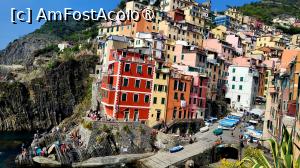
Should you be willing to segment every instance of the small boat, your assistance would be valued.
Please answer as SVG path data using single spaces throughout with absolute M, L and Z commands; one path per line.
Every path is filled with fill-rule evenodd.
M 172 148 L 171 147 L 169 151 L 171 152 L 169 153 L 175 153 L 180 151 L 184 149 L 184 147 L 180 145 Z
M 223 130 L 219 128 L 216 129 L 212 132 L 217 136 L 223 134 Z

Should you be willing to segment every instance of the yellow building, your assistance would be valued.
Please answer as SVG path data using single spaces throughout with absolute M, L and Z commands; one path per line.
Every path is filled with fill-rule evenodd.
M 143 10 L 146 6 L 145 4 L 135 1 L 128 1 L 126 4 L 125 10 L 127 11 L 125 12 L 131 11 L 129 10 L 134 11 L 139 11 Z
M 282 36 L 280 35 L 277 36 L 267 35 L 268 36 L 264 36 L 257 38 L 256 46 L 256 50 L 257 49 L 264 47 L 272 47 L 278 49 L 283 49 L 285 48 L 285 44 L 284 44 Z
M 202 34 L 202 33 L 199 28 L 200 27 L 191 24 L 185 23 L 182 24 L 173 22 L 171 21 L 164 20 L 159 23 L 159 33 L 162 34 L 163 34 L 169 38 L 169 40 L 176 41 L 178 40 L 187 41 L 188 44 L 196 45 L 200 47 L 202 46 L 203 39 Z
M 156 66 L 156 73 L 155 73 L 153 82 L 154 84 L 152 90 L 152 98 L 148 120 L 147 124 L 151 127 L 155 126 L 155 125 L 166 121 L 167 102 L 168 92 L 168 87 L 170 72 L 169 68 L 163 66 L 163 62 L 161 62 L 157 61 Z
M 210 31 L 210 33 L 213 39 L 214 38 L 222 40 L 225 40 L 227 28 L 225 26 L 221 25 L 218 26 Z
M 202 18 L 202 10 L 204 10 L 200 7 L 194 5 L 190 5 L 181 9 L 184 11 L 185 17 L 185 21 L 188 23 L 199 26 L 200 28 L 200 32 L 202 32 L 203 34 L 204 29 L 203 31 L 205 24 L 205 20 L 203 16 Z
M 98 48 L 97 53 L 100 57 L 100 62 L 103 67 L 103 71 L 104 70 L 108 69 L 106 67 L 108 64 L 110 51 L 113 49 L 123 49 L 129 47 L 131 42 L 130 41 L 134 40 L 125 36 L 121 36 L 111 35 L 106 38 L 105 43 L 103 40 L 103 43 L 100 43 Z
M 160 5 L 161 9 L 165 12 L 168 12 L 174 10 L 178 8 L 182 8 L 187 6 L 191 4 L 191 3 L 195 3 L 194 0 L 162 0 Z
M 225 11 L 225 15 L 229 16 L 232 20 L 233 21 L 239 23 L 237 24 L 241 24 L 243 23 L 243 19 L 244 17 L 242 13 L 240 12 L 235 8 L 229 8 L 229 9 Z
M 292 44 L 294 48 L 300 48 L 300 34 L 296 34 L 292 36 L 291 39 L 291 46 Z

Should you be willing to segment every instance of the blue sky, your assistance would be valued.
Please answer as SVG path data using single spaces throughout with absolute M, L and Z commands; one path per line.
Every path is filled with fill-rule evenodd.
M 40 8 L 47 10 L 63 11 L 64 8 L 71 8 L 75 10 L 83 11 L 88 10 L 89 12 L 92 8 L 97 11 L 99 8 L 103 8 L 107 10 L 113 9 L 119 2 L 121 0 L 1 0 L 0 11 L 0 49 L 5 48 L 9 42 L 20 37 L 29 33 L 40 27 L 42 23 L 39 23 L 35 21 L 31 24 L 23 23 L 13 24 L 10 22 L 11 12 L 11 8 L 15 8 L 19 10 L 24 10 L 27 8 L 31 8 L 33 11 L 33 17 L 37 14 Z M 258 0 L 212 0 L 212 10 L 217 10 L 218 11 L 226 9 L 226 5 L 237 5 L 237 6 L 252 2 Z M 205 0 L 196 0 L 202 2 Z

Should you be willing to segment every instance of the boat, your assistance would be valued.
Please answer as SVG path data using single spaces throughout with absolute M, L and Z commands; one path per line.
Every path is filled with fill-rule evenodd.
M 201 134 L 202 133 L 209 131 L 209 127 L 207 126 L 203 127 L 200 129 Z
M 223 130 L 219 128 L 216 129 L 212 132 L 217 136 L 223 134 Z
M 170 153 L 175 153 L 180 151 L 184 149 L 184 147 L 180 145 L 169 149 Z

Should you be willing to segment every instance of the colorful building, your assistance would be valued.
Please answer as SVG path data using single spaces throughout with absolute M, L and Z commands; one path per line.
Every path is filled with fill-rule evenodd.
M 179 70 L 175 69 L 172 68 L 170 72 L 170 78 L 168 86 L 168 97 L 167 108 L 166 123 L 170 123 L 175 120 L 182 119 L 190 119 L 196 116 L 194 113 L 189 112 L 189 105 L 190 93 L 192 81 L 192 76 L 187 75 L 183 74 Z
M 151 102 L 153 82 L 153 77 L 155 62 L 152 58 L 147 55 L 140 54 L 135 52 L 133 52 L 129 49 L 122 49 L 120 50 L 111 50 L 109 57 L 108 73 L 103 77 L 102 85 L 101 89 L 102 95 L 102 101 L 101 103 L 104 107 L 104 111 L 108 118 L 125 121 L 139 121 L 144 122 L 148 119 L 149 115 L 149 111 Z
M 167 113 L 168 93 L 169 89 L 168 88 L 170 76 L 170 68 L 166 66 L 164 66 L 162 62 L 157 61 L 156 64 L 155 71 L 155 75 L 153 80 L 154 86 L 152 89 L 152 94 L 153 100 L 152 98 L 151 104 L 148 122 L 148 125 L 151 127 L 155 126 L 156 124 L 160 124 L 165 122 L 167 117 Z
M 233 65 L 230 66 L 228 70 L 229 75 L 228 76 L 228 90 L 226 94 L 226 100 L 227 98 L 229 103 L 230 101 L 230 106 L 235 109 L 250 110 L 252 109 L 255 103 L 255 101 L 258 89 L 258 85 L 259 73 L 257 69 L 255 68 L 256 62 L 256 61 L 249 58 L 242 57 L 238 57 L 233 60 Z

